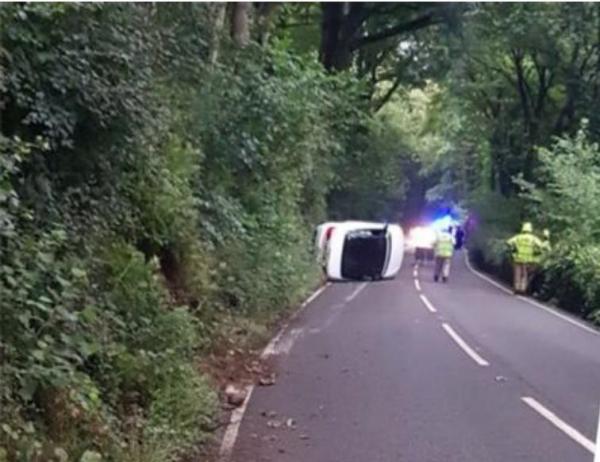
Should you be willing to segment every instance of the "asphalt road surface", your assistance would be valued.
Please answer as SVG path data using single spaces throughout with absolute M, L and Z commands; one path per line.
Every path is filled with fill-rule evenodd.
M 332 283 L 299 314 L 269 350 L 277 372 L 276 385 L 255 388 L 245 407 L 237 412 L 234 429 L 224 450 L 234 462 L 512 462 L 523 461 L 558 462 L 599 462 L 600 455 L 594 460 L 600 405 L 600 334 L 584 324 L 503 291 L 469 270 L 461 253 L 455 255 L 449 284 L 433 283 L 431 264 L 414 269 L 408 256 L 396 280 L 371 283 Z

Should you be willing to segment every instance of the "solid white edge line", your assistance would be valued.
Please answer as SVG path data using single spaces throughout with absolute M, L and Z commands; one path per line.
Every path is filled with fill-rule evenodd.
M 598 425 L 596 439 L 595 455 L 594 462 L 600 462 L 600 406 L 599 408 L 599 412 Z
M 319 297 L 324 290 L 332 284 L 328 281 L 326 284 L 322 286 L 318 289 L 301 304 L 301 308 L 304 308 L 318 297 Z
M 251 396 L 254 389 L 254 385 L 246 385 L 245 390 L 246 396 L 242 405 L 231 412 L 230 419 L 224 434 L 223 437 L 219 452 L 219 460 L 222 462 L 227 462 L 232 454 L 242 420 Z
M 365 282 L 360 285 L 345 299 L 346 303 L 347 303 L 353 300 L 367 285 L 367 283 Z
M 489 366 L 489 363 L 484 359 L 463 340 L 454 330 L 449 324 L 443 322 L 442 327 L 448 334 L 464 352 L 480 366 L 485 367 Z
M 238 435 L 239 429 L 251 396 L 254 389 L 254 385 L 248 385 L 244 388 L 246 396 L 242 405 L 231 412 L 229 422 L 224 433 L 219 451 L 219 462 L 227 462 L 231 456 Z M 263 359 L 271 355 L 275 352 L 276 346 L 283 335 L 289 324 L 289 320 L 271 340 L 264 349 L 260 356 Z M 322 294 L 325 289 L 332 284 L 329 281 L 318 289 L 300 305 L 300 308 L 290 317 L 290 321 L 294 319 L 305 307 L 315 300 L 318 296 Z
M 548 313 L 584 330 L 595 335 L 600 335 L 600 331 L 597 330 L 585 324 L 557 311 L 557 309 L 552 308 L 530 298 L 519 295 L 517 298 L 531 305 L 541 309 Z M 512 295 L 512 291 L 496 281 L 489 277 L 474 269 L 471 264 L 467 252 L 465 252 L 465 261 L 469 270 L 477 276 L 485 280 L 503 291 Z
M 468 257 L 468 252 L 465 252 L 465 261 L 468 268 L 471 272 L 480 278 L 488 282 L 498 288 L 504 292 L 512 295 L 514 293 L 510 289 L 499 283 L 493 279 L 487 276 L 475 269 L 473 267 L 470 262 L 469 255 Z
M 435 313 L 437 312 L 437 310 L 431 303 L 424 294 L 420 294 L 419 296 L 424 304 L 430 312 Z
M 418 279 L 414 279 L 414 283 L 416 288 L 416 290 L 420 292 L 422 290 L 420 284 L 419 280 Z
M 521 400 L 560 430 L 576 442 L 593 454 L 595 454 L 595 444 L 581 433 L 558 417 L 558 416 L 546 408 L 532 397 L 522 397 Z M 598 460 L 597 453 L 594 461 Z
M 555 316 L 560 318 L 565 321 L 586 331 L 595 335 L 600 335 L 600 332 L 578 321 L 573 319 L 568 316 L 556 311 L 556 310 L 544 305 L 541 303 L 527 297 L 522 296 L 518 295 L 517 298 L 531 305 L 541 309 Z

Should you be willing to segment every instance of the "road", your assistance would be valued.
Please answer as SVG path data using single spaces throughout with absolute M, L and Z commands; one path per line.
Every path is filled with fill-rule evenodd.
M 330 285 L 296 317 L 275 344 L 268 349 L 277 372 L 277 383 L 271 387 L 255 387 L 246 405 L 237 413 L 224 454 L 233 462 L 399 462 L 505 462 L 528 461 L 559 462 L 593 462 L 600 402 L 600 335 L 590 328 L 499 289 L 470 270 L 460 252 L 454 259 L 449 284 L 433 283 L 431 265 L 414 270 L 408 258 L 396 280 L 370 283 L 339 283 Z

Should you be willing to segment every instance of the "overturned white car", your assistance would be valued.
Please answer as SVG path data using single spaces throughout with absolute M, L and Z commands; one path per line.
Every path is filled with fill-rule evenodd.
M 326 222 L 321 224 L 316 227 L 314 237 L 314 243 L 316 251 L 316 257 L 318 262 L 324 267 L 326 266 L 326 255 L 327 245 L 332 233 L 334 228 L 339 222 L 332 222 Z
M 321 252 L 324 270 L 329 280 L 372 280 L 392 278 L 396 275 L 401 266 L 404 252 L 403 230 L 397 225 L 373 222 L 351 221 L 344 222 L 328 222 L 318 227 L 317 236 L 321 237 L 318 241 L 318 251 Z

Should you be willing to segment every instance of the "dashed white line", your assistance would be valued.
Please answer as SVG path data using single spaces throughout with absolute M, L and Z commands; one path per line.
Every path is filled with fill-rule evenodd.
M 367 285 L 367 283 L 363 283 L 357 287 L 348 297 L 346 297 L 345 301 L 348 302 L 352 301 Z
M 593 454 L 595 453 L 595 444 L 577 430 L 565 422 L 556 415 L 541 404 L 532 397 L 521 397 L 522 401 L 526 403 L 530 407 L 564 433 L 576 442 Z M 597 453 L 595 457 L 595 462 L 599 459 Z
M 435 313 L 437 312 L 437 310 L 431 303 L 427 298 L 425 295 L 421 294 L 419 296 L 424 304 L 430 312 Z
M 444 322 L 442 325 L 443 328 L 448 334 L 464 352 L 480 366 L 485 367 L 489 366 L 489 363 L 484 359 L 462 339 L 454 330 L 451 326 Z
M 596 439 L 595 455 L 594 462 L 600 462 L 600 406 L 599 408 L 599 412 L 598 425 Z
M 415 283 L 416 290 L 420 292 L 422 290 L 420 284 L 419 280 L 415 278 L 414 281 L 414 285 Z
M 245 387 L 245 392 L 246 396 L 242 405 L 232 411 L 229 422 L 223 437 L 219 452 L 219 460 L 224 462 L 228 461 L 231 456 L 238 434 L 240 425 L 242 420 L 252 393 L 254 388 L 253 384 Z
M 416 278 L 418 277 L 418 271 L 416 267 L 413 270 L 413 277 Z

